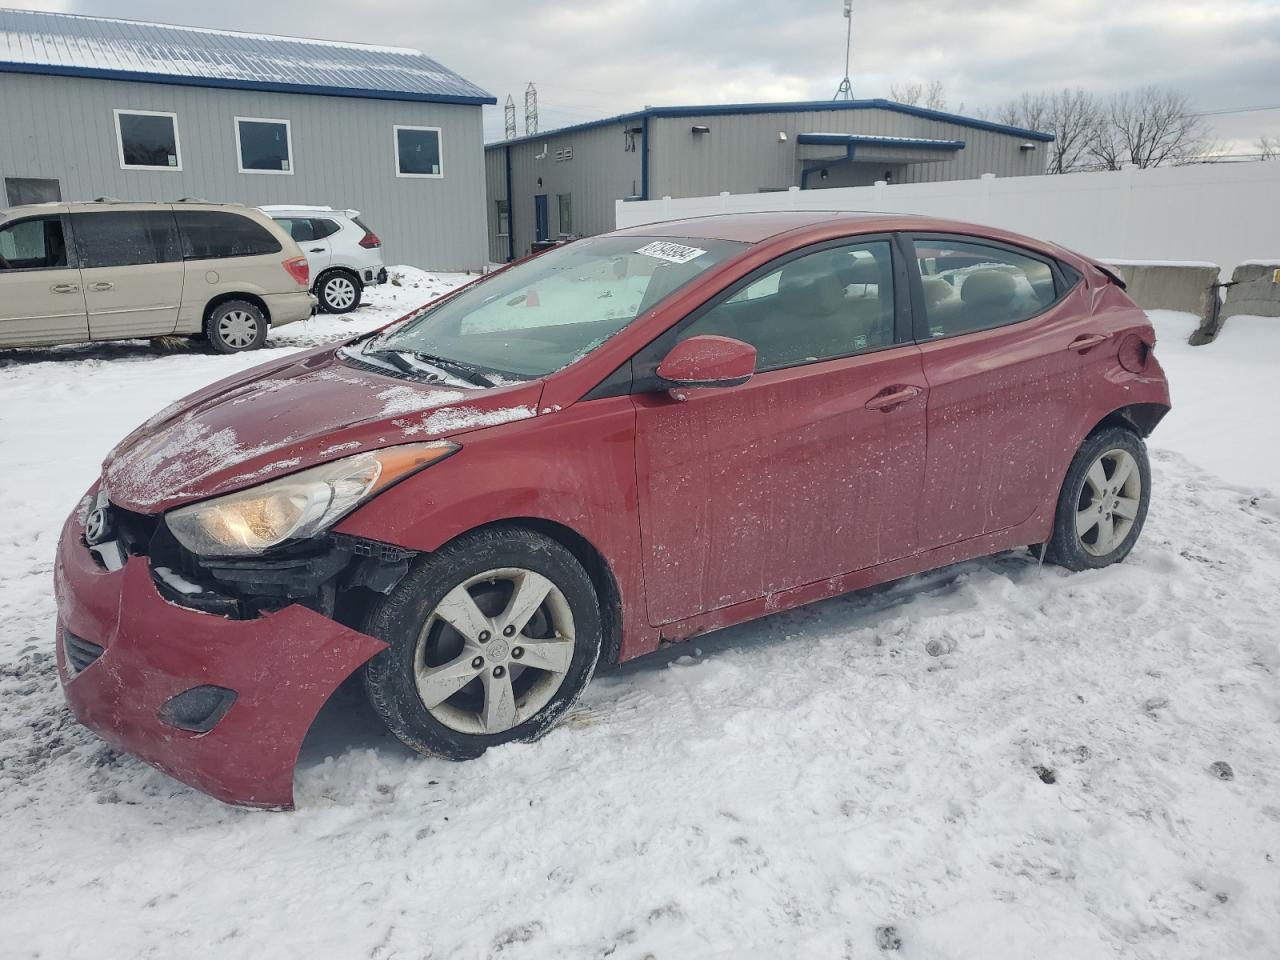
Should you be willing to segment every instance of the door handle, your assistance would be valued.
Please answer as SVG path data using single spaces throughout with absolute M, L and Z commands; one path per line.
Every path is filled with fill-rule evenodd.
M 319 253 L 324 252 L 324 248 L 310 248 L 308 252 L 314 252 Z
M 80 288 L 78 284 L 70 283 L 61 283 L 51 286 L 51 292 L 58 293 L 71 293 L 78 292 Z
M 1096 334 L 1090 335 L 1082 335 L 1077 337 L 1069 344 L 1067 349 L 1083 353 L 1101 344 L 1111 338 L 1108 335 Z
M 895 408 L 919 396 L 923 392 L 920 388 L 913 386 L 890 387 L 868 400 L 865 405 L 866 410 L 878 410 L 884 412 L 889 412 Z
M 113 289 L 113 283 L 109 282 L 95 282 L 88 288 L 92 291 L 101 292 L 109 291 Z

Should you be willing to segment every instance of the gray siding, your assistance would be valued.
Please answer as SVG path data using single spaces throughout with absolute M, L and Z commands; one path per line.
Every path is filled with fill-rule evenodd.
M 800 185 L 801 164 L 797 162 L 796 134 L 826 132 L 966 141 L 954 160 L 904 165 L 882 164 L 878 172 L 869 164 L 864 168 L 870 184 L 892 168 L 894 182 L 924 182 L 975 178 L 989 172 L 1001 177 L 1043 174 L 1048 144 L 1037 143 L 1034 151 L 1020 151 L 1021 137 L 881 109 L 790 112 L 651 118 L 650 198 L 705 196 L 721 192 L 746 193 Z M 837 180 L 820 181 L 825 186 L 861 185 L 862 178 L 845 176 Z M 710 133 L 697 135 L 690 133 L 693 125 L 709 126 Z M 820 185 L 816 176 L 810 178 L 810 188 Z M 788 134 L 786 142 L 778 141 L 779 131 Z M 833 157 L 842 148 L 830 147 Z
M 508 260 L 510 255 L 509 237 L 499 233 L 499 219 L 497 209 L 498 202 L 507 200 L 506 179 L 506 150 L 485 149 L 485 169 L 487 202 L 486 218 L 488 239 L 489 261 L 496 263 L 502 263 Z
M 386 261 L 440 270 L 477 270 L 487 261 L 482 115 L 478 106 L 341 98 L 90 79 L 0 74 L 0 176 L 57 178 L 65 199 L 87 199 L 103 195 L 132 200 L 172 200 L 186 196 L 249 204 L 300 203 L 359 209 L 383 241 Z M 178 118 L 182 171 L 123 171 L 119 165 L 113 108 L 175 112 Z M 233 120 L 236 116 L 291 120 L 294 175 L 239 174 Z M 408 179 L 395 176 L 393 125 L 439 126 L 442 131 L 443 179 Z
M 528 253 L 535 238 L 535 195 L 546 194 L 550 237 L 558 239 L 558 194 L 568 194 L 572 197 L 572 235 L 593 235 L 614 229 L 614 201 L 640 193 L 642 136 L 635 136 L 636 150 L 626 151 L 624 125 L 609 125 L 510 144 L 490 144 L 486 149 L 491 254 L 505 248 L 496 236 L 496 207 L 494 201 L 506 194 L 505 153 L 510 149 L 512 190 L 514 195 L 511 212 L 517 258 Z M 556 160 L 556 153 L 572 147 L 572 160 Z M 545 146 L 546 156 L 539 160 Z

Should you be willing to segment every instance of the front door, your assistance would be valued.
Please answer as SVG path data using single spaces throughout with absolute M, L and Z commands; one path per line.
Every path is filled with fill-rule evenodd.
M 928 387 L 928 458 L 921 509 L 921 546 L 926 549 L 1010 528 L 1028 519 L 1056 493 L 1071 452 L 1067 427 L 1080 403 L 1082 357 L 1066 347 L 1079 330 L 1081 312 L 1058 265 L 1030 252 L 956 236 L 920 236 L 914 242 L 921 283 L 916 323 Z
M 544 194 L 534 196 L 535 206 L 535 221 L 536 241 L 546 241 L 550 240 L 549 225 L 548 196 Z
M 95 340 L 156 336 L 175 332 L 184 284 L 184 266 L 176 223 L 170 210 L 144 209 L 107 210 L 72 215 L 73 230 L 80 264 L 91 337 Z
M 54 213 L 12 221 L 0 227 L 0 346 L 51 344 L 90 339 L 80 272 L 68 258 L 67 219 L 64 214 Z
M 719 334 L 748 342 L 757 348 L 757 374 L 743 386 L 689 390 L 682 402 L 660 388 L 637 394 L 637 457 L 646 590 L 651 623 L 663 624 L 905 556 L 916 548 L 916 507 L 924 469 L 926 395 L 919 348 L 911 343 L 905 299 L 905 273 L 888 238 L 828 245 L 758 271 L 659 341 L 637 365 L 637 380 L 643 386 L 653 364 L 678 340 L 698 334 Z

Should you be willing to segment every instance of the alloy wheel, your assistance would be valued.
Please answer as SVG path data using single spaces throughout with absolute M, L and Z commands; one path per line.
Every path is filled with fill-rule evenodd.
M 459 583 L 442 598 L 427 619 L 419 635 L 414 655 L 415 682 L 421 702 L 436 720 L 455 731 L 477 735 L 498 735 L 530 719 L 552 699 L 569 670 L 575 651 L 574 621 L 569 604 L 561 590 L 548 578 L 532 570 L 510 567 L 487 571 Z
M 354 284 L 348 277 L 341 275 L 335 275 L 327 280 L 325 284 L 325 299 L 330 306 L 337 310 L 344 310 L 353 305 L 356 297 L 356 289 Z
M 258 334 L 258 318 L 243 310 L 235 309 L 227 312 L 217 321 L 217 334 L 221 341 L 229 347 L 238 350 L 247 348 L 253 344 Z
M 1094 556 L 1106 556 L 1122 545 L 1132 529 L 1139 510 L 1142 491 L 1141 472 L 1134 457 L 1129 451 L 1117 448 L 1106 451 L 1097 457 L 1086 473 L 1077 505 L 1076 520 L 1076 533 L 1084 550 Z

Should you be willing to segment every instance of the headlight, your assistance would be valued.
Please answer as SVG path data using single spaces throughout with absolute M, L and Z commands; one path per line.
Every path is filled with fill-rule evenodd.
M 443 441 L 390 447 L 337 460 L 238 492 L 177 509 L 167 515 L 166 522 L 174 537 L 187 549 L 200 556 L 252 556 L 286 541 L 311 537 L 333 525 L 362 502 L 401 479 L 454 453 L 459 445 Z

